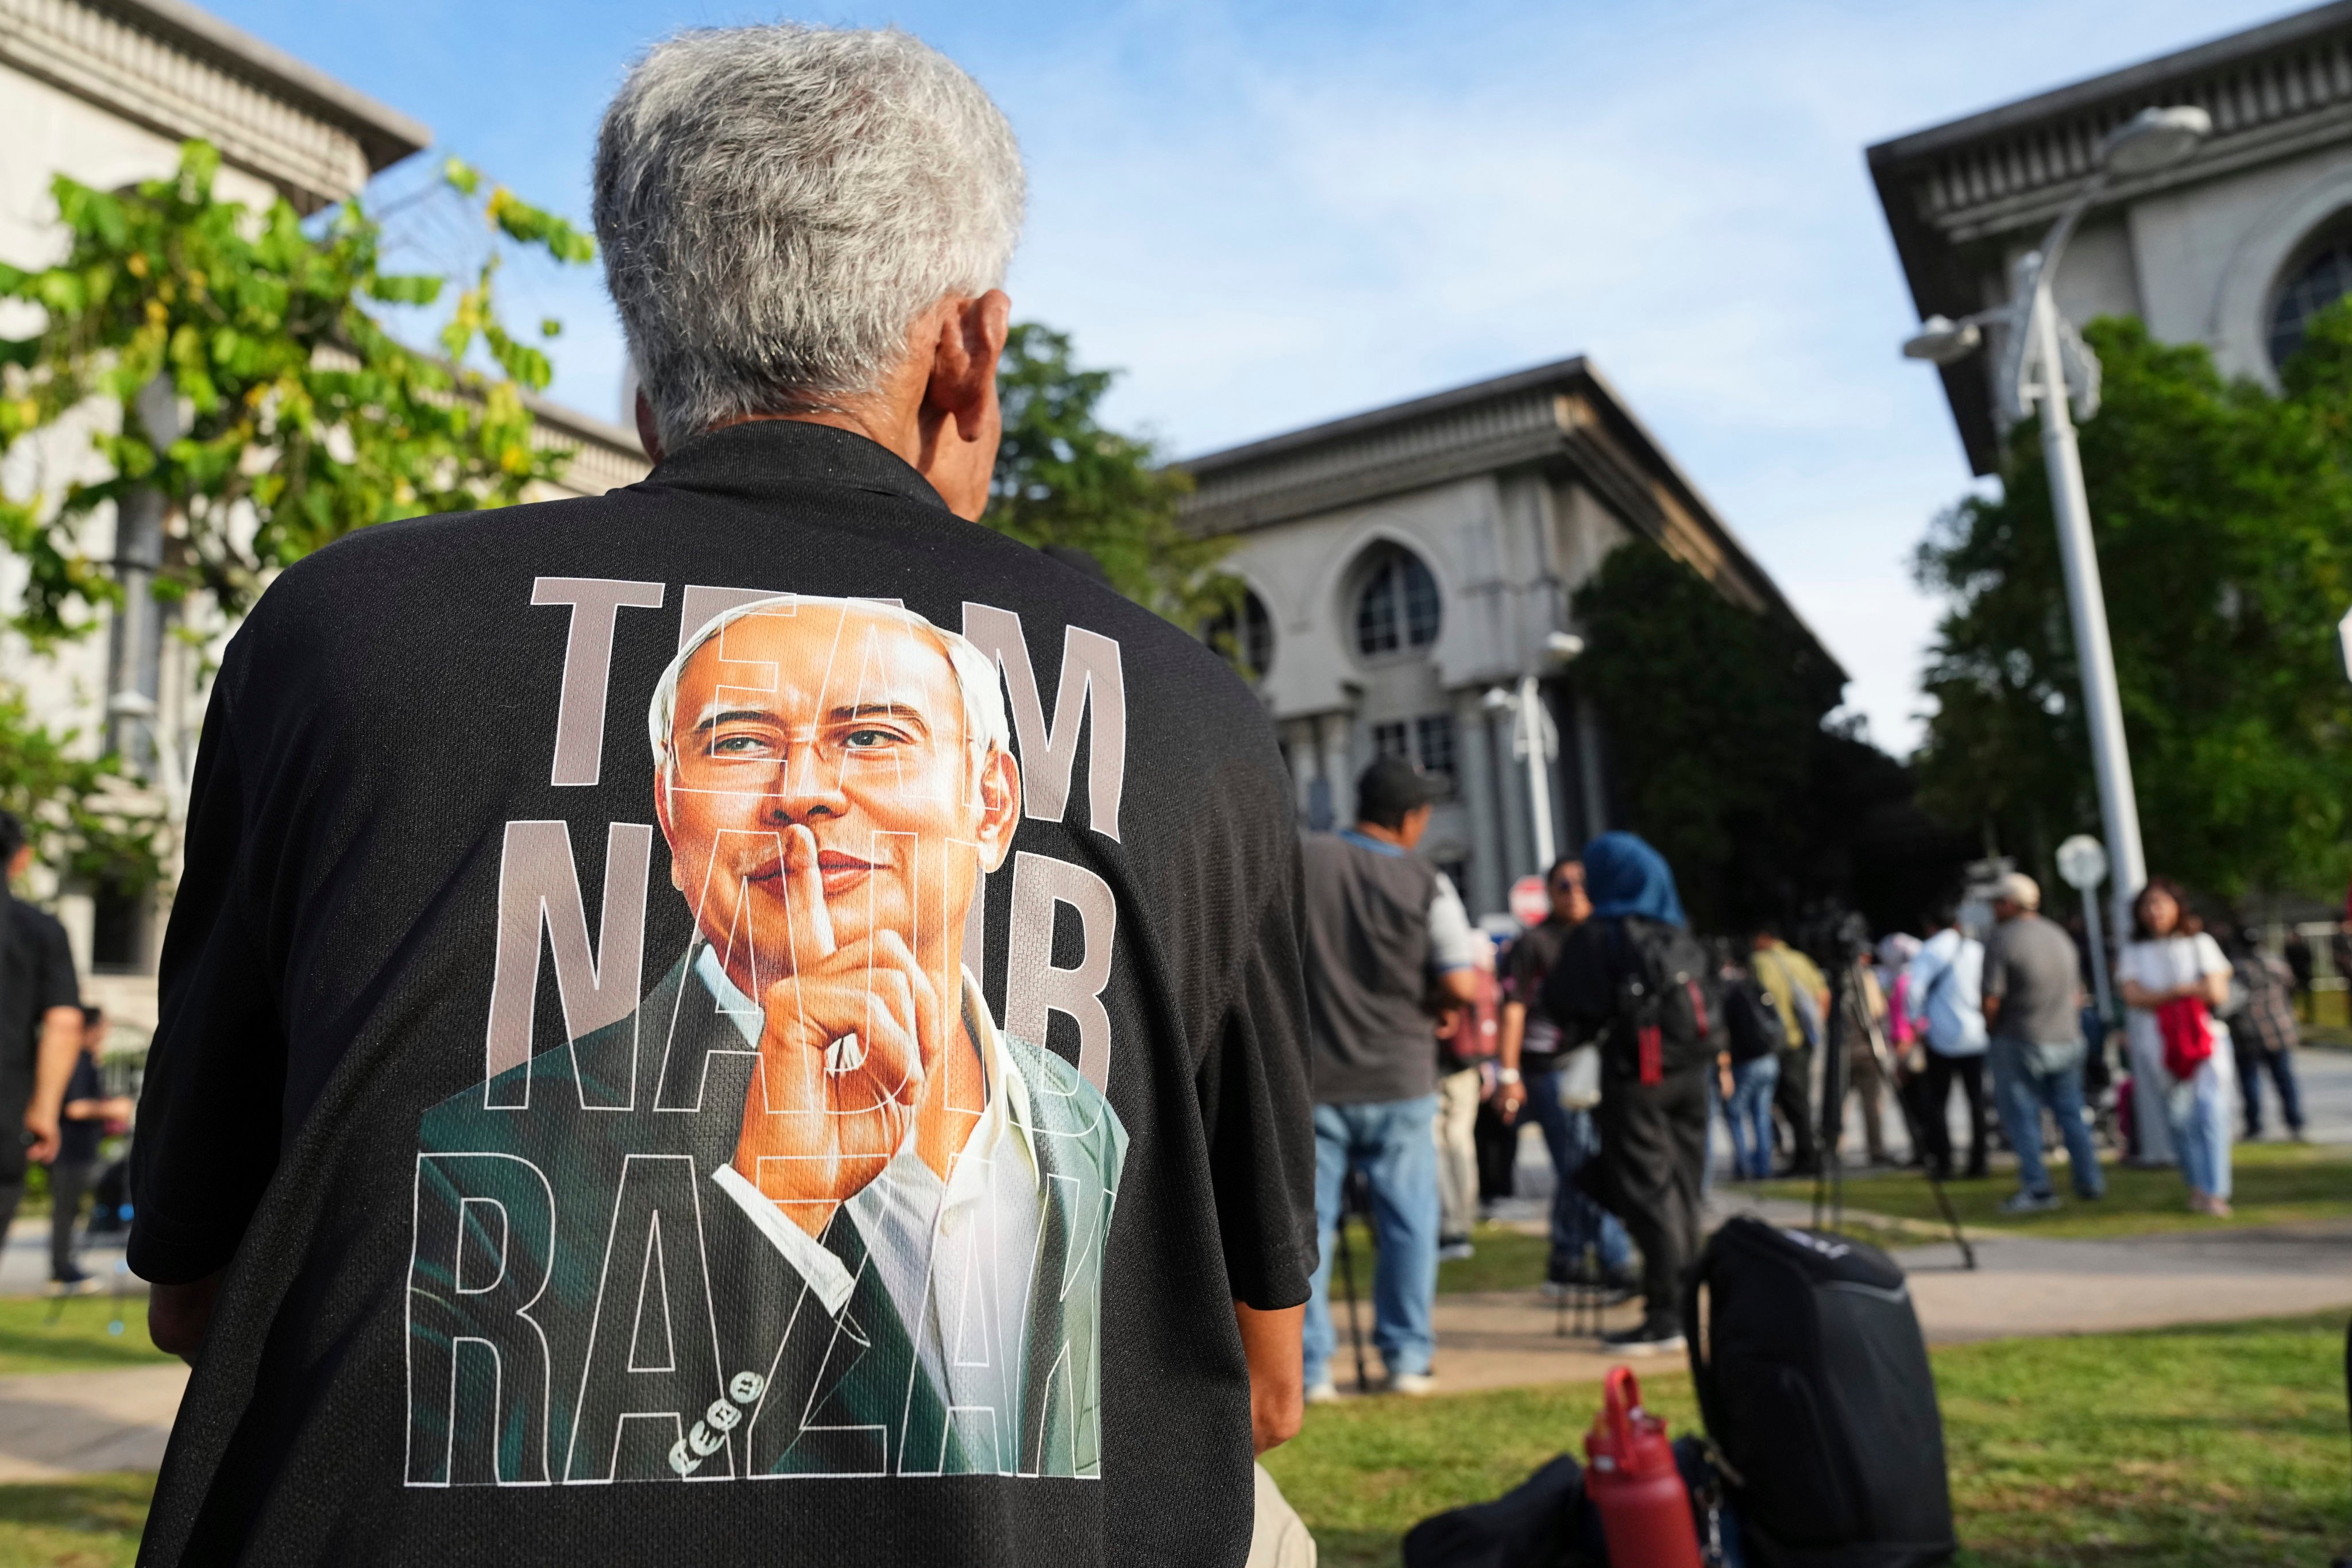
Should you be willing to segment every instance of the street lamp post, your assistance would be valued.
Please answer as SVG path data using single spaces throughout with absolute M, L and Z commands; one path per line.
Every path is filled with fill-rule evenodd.
M 1956 321 L 1931 316 L 1904 346 L 1905 355 L 1948 365 L 1982 346 L 1982 325 L 1999 321 L 2008 329 L 1996 391 L 2005 415 L 2019 419 L 2030 400 L 2038 405 L 2048 474 L 2106 847 L 2114 860 L 2111 893 L 2119 930 L 2147 875 L 2099 570 L 2069 395 L 2069 368 L 2084 418 L 2096 412 L 2098 370 L 2095 358 L 2062 321 L 2051 293 L 2058 262 L 2080 221 L 2115 176 L 2151 174 L 2189 158 L 2210 131 L 2210 117 L 2199 107 L 2146 109 L 2112 133 L 2101 148 L 2098 170 L 2053 225 L 2040 250 L 2021 261 L 2017 292 L 2010 304 Z
M 1498 686 L 1487 690 L 1482 701 L 1490 711 L 1512 711 L 1514 754 L 1525 763 L 1530 804 L 1537 875 L 1547 875 L 1556 858 L 1557 847 L 1551 805 L 1549 763 L 1559 755 L 1559 735 L 1541 698 L 1538 676 L 1531 671 L 1520 676 L 1516 693 Z M 1586 645 L 1577 634 L 1554 631 L 1547 635 L 1543 649 L 1544 663 L 1556 666 L 1578 656 Z

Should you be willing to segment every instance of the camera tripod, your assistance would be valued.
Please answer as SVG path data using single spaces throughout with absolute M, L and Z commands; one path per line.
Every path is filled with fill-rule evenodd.
M 1861 951 L 1848 946 L 1832 976 L 1832 996 L 1823 1047 L 1822 1100 L 1818 1110 L 1821 1156 L 1812 1199 L 1813 1227 L 1835 1231 L 1842 1227 L 1843 1208 L 1843 1163 L 1841 1146 L 1846 1066 L 1853 1033 L 1858 1028 L 1882 1080 L 1903 1113 L 1906 1132 L 1915 1150 L 1926 1149 L 1921 1121 L 1909 1098 L 1901 1092 L 1889 1044 L 1869 1007 Z M 1937 1208 L 1968 1270 L 1976 1269 L 1976 1257 L 1934 1163 L 1928 1161 L 1926 1173 Z

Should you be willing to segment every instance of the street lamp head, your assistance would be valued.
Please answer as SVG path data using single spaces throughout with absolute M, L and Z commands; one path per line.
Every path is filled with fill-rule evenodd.
M 2100 149 L 2101 166 L 2113 174 L 2127 177 L 2155 173 L 2179 164 L 2192 156 L 2212 131 L 2211 119 L 2204 109 L 2191 105 L 2145 109 L 2111 132 Z
M 1586 647 L 1585 640 L 1577 634 L 1561 631 L 1554 631 L 1548 634 L 1545 640 L 1545 651 L 1549 658 L 1559 663 L 1572 660 L 1583 652 Z
M 1901 351 L 1906 357 L 1931 362 L 1938 365 L 1948 365 L 1967 357 L 1981 345 L 1981 330 L 1975 322 L 1957 323 L 1939 314 L 1928 317 L 1921 325 L 1921 331 L 1904 343 Z
M 153 700 L 135 689 L 125 689 L 115 693 L 109 700 L 106 706 L 109 713 L 117 717 L 133 720 L 151 720 L 158 713 L 158 708 Z
M 1498 712 L 1515 707 L 1517 698 L 1506 689 L 1498 685 L 1488 689 L 1482 696 L 1482 705 L 1488 712 Z

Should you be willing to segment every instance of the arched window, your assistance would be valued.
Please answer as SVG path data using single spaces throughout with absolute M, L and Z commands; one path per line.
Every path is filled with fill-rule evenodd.
M 2339 227 L 2286 275 L 2272 308 L 2267 348 L 2273 365 L 2283 365 L 2303 344 L 2308 321 L 2315 314 L 2352 291 L 2352 228 Z
M 1269 669 L 1274 653 L 1274 627 L 1265 604 L 1255 592 L 1244 589 L 1238 612 L 1225 611 L 1212 618 L 1202 628 L 1202 638 L 1247 679 L 1262 679 Z
M 1360 656 L 1378 657 L 1426 647 L 1435 640 L 1441 625 L 1441 603 L 1436 583 L 1426 566 L 1412 553 L 1391 544 L 1377 547 L 1361 583 L 1356 605 L 1356 646 Z

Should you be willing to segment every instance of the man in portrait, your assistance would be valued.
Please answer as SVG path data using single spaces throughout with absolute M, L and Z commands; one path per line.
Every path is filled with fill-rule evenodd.
M 1100 1271 L 1126 1135 L 1103 1094 L 1058 1055 L 999 1030 L 961 954 L 979 880 L 1004 862 L 1021 814 L 1021 781 L 993 663 L 969 642 L 889 602 L 778 595 L 728 609 L 686 637 L 649 704 L 656 816 L 695 930 L 687 950 L 627 1015 L 431 1108 L 421 1125 L 410 1319 L 411 1481 L 712 1479 L 774 1474 L 1097 1474 Z

